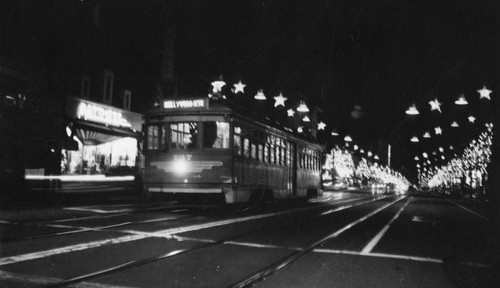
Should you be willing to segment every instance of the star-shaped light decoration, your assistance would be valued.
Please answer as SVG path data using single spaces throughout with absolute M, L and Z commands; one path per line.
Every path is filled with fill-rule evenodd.
M 321 121 L 321 122 L 318 123 L 318 130 L 325 130 L 326 124 L 327 123 L 325 123 Z
M 310 119 L 307 115 L 303 117 L 302 120 L 304 122 L 310 122 Z
M 212 91 L 213 93 L 217 93 L 221 92 L 222 87 L 226 85 L 227 84 L 223 81 L 221 80 L 217 80 L 215 81 L 214 81 L 210 84 L 213 86 Z
M 443 155 L 441 155 L 441 159 L 444 160 L 445 160 L 445 156 Z
M 414 143 L 418 143 L 419 141 L 418 137 L 414 136 L 409 140 Z
M 479 90 L 476 91 L 478 91 L 480 95 L 480 99 L 483 99 L 484 98 L 488 100 L 491 100 L 490 95 L 492 92 L 492 90 L 487 89 L 486 86 L 483 86 L 483 88 Z
M 379 160 L 380 159 L 378 155 L 375 155 L 374 158 L 375 160 Z
M 299 133 L 303 133 L 303 128 L 304 127 L 300 126 L 297 128 L 297 132 Z
M 359 146 L 355 144 L 353 147 L 354 150 L 358 150 L 359 148 Z
M 456 106 L 457 105 L 467 105 L 468 103 L 466 99 L 463 94 L 455 101 Z
M 363 154 L 365 153 L 364 149 L 360 149 L 360 153 Z
M 439 149 L 437 149 L 441 152 L 444 152 L 444 148 L 443 147 L 439 147 Z
M 374 154 L 370 151 L 368 151 L 367 154 L 368 157 L 370 157 Z
M 414 103 L 413 105 L 408 108 L 405 113 L 408 115 L 418 115 L 419 113 L 419 112 L 416 107 Z
M 287 115 L 290 117 L 293 117 L 295 113 L 296 112 L 292 109 L 288 109 L 287 111 Z
M 416 155 L 414 158 L 415 161 L 418 161 L 419 159 L 418 155 L 417 157 Z
M 423 136 L 423 138 L 431 138 L 431 137 L 430 133 L 426 131 Z
M 240 81 L 237 83 L 232 85 L 234 86 L 233 90 L 234 95 L 235 94 L 240 93 L 238 92 L 244 93 L 244 88 L 247 86 Z
M 437 126 L 439 127 L 436 127 L 434 128 L 436 136 L 437 135 L 442 135 L 442 131 L 441 127 Z
M 274 107 L 281 106 L 279 105 L 284 106 L 285 106 L 285 101 L 288 99 L 282 95 L 282 93 L 278 94 L 280 95 L 274 97 L 275 100 Z
M 267 99 L 263 92 L 263 90 L 259 90 L 255 96 L 254 95 L 254 99 L 259 100 L 265 100 Z
M 429 103 L 431 107 L 431 111 L 437 110 L 437 112 L 438 110 L 441 114 L 442 112 L 440 107 L 442 103 L 441 103 L 436 99 L 428 102 Z
M 428 154 L 425 152 L 423 152 L 422 155 L 424 158 L 428 158 Z
M 468 119 L 470 123 L 474 123 L 476 119 L 476 117 L 475 117 L 471 115 L 471 116 L 468 117 Z

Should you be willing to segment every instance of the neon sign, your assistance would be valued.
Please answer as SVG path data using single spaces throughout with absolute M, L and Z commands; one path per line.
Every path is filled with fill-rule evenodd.
M 208 103 L 207 99 L 184 99 L 180 100 L 168 100 L 164 101 L 163 106 L 166 109 L 183 109 L 204 108 L 208 108 Z
M 120 127 L 132 127 L 131 123 L 126 120 L 123 116 L 121 112 L 113 109 L 101 106 L 94 104 L 81 102 L 78 107 L 77 112 L 77 118 L 95 122 L 103 123 L 109 125 Z

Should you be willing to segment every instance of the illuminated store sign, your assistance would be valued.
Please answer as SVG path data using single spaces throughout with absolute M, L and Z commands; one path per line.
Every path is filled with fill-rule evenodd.
M 91 121 L 105 124 L 120 127 L 125 127 L 129 128 L 133 125 L 125 119 L 120 111 L 115 110 L 110 108 L 98 105 L 91 103 L 80 102 L 77 111 L 77 119 L 83 119 L 87 121 Z
M 169 109 L 173 110 L 178 109 L 185 109 L 208 108 L 208 103 L 207 99 L 184 99 L 180 100 L 168 100 L 164 101 L 163 106 L 165 109 Z

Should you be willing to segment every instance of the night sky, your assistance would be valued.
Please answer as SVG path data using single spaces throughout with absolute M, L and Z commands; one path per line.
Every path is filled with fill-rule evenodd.
M 393 159 L 408 167 L 408 159 L 423 151 L 430 152 L 440 146 L 455 144 L 457 150 L 476 135 L 480 124 L 490 120 L 489 107 L 476 91 L 485 85 L 491 88 L 493 79 L 494 33 L 493 1 L 386 1 L 339 1 L 179 1 L 174 18 L 177 25 L 175 70 L 177 74 L 179 93 L 207 93 L 211 82 L 220 75 L 230 84 L 240 80 L 247 84 L 246 92 L 251 98 L 259 88 L 270 98 L 281 92 L 292 101 L 303 99 L 312 107 L 317 106 L 323 109 L 318 118 L 328 124 L 329 129 L 335 128 L 342 134 L 350 134 L 359 145 L 384 157 L 387 143 L 393 143 Z M 421 137 L 426 130 L 432 133 L 439 124 L 443 129 L 443 135 L 415 145 L 408 140 L 414 135 Z M 436 98 L 441 102 L 443 113 L 431 112 L 427 102 Z M 408 117 L 404 112 L 413 102 L 421 112 L 420 117 Z M 460 94 L 464 94 L 470 104 L 465 108 L 453 104 Z M 362 116 L 358 118 L 351 116 L 355 106 L 361 106 Z M 467 124 L 467 116 L 473 115 L 478 118 L 475 126 Z M 449 124 L 455 119 L 462 127 L 452 131 Z M 343 142 L 322 138 L 330 143 Z
M 44 66 L 56 66 L 49 62 L 58 55 L 60 72 L 79 75 L 88 58 L 73 55 L 79 51 L 92 51 L 94 43 L 73 34 L 92 22 L 92 7 L 98 3 L 108 12 L 101 22 L 106 39 L 103 59 L 115 54 L 115 69 L 132 71 L 129 81 L 133 91 L 149 91 L 134 94 L 133 104 L 142 114 L 153 102 L 161 72 L 161 58 L 166 27 L 175 27 L 174 75 L 178 97 L 207 96 L 211 82 L 221 77 L 231 86 L 240 80 L 247 85 L 243 101 L 251 101 L 258 89 L 263 89 L 269 100 L 262 112 L 286 115 L 284 110 L 274 110 L 272 97 L 281 93 L 288 98 L 287 105 L 295 109 L 299 100 L 305 100 L 311 109 L 318 108 L 318 120 L 327 123 L 327 131 L 319 133 L 318 140 L 329 147 L 336 144 L 343 145 L 343 136 L 349 133 L 358 145 L 379 155 L 385 165 L 387 144 L 392 144 L 392 167 L 409 172 L 414 171 L 413 157 L 424 151 L 429 153 L 441 146 L 455 145 L 456 153 L 475 136 L 492 116 L 490 102 L 480 99 L 477 90 L 485 85 L 492 90 L 495 53 L 495 0 L 340 0 L 336 1 L 250 0 L 181 0 L 119 1 L 70 0 L 66 1 L 4 1 L 4 10 L 2 39 L 15 40 L 6 52 L 48 61 Z M 413 145 L 409 140 L 413 135 L 421 137 L 425 131 L 432 132 L 437 125 L 443 127 L 443 135 Z M 431 112 L 427 102 L 436 98 L 440 101 L 443 113 Z M 413 102 L 422 113 L 416 117 L 406 116 L 405 111 Z M 459 107 L 453 103 L 461 93 L 470 103 L 465 107 Z M 469 114 L 479 118 L 474 126 L 466 121 Z M 461 127 L 454 130 L 450 128 L 451 121 L 458 121 Z M 334 128 L 342 135 L 336 138 L 329 135 Z M 37 23 L 49 23 L 46 27 Z M 280 120 L 275 114 L 270 117 Z M 50 27 L 57 27 L 57 33 Z

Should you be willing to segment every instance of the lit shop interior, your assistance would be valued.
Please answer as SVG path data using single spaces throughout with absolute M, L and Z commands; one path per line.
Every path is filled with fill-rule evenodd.
M 68 102 L 67 109 L 68 123 L 66 129 L 66 134 L 79 144 L 61 151 L 61 175 L 112 175 L 135 174 L 139 165 L 139 151 L 138 147 L 142 129 L 142 115 L 99 103 L 92 102 L 83 99 L 71 98 Z
M 123 172 L 132 171 L 137 166 L 136 159 L 138 154 L 137 139 L 130 137 L 120 137 L 91 131 L 77 130 L 77 135 L 73 138 L 78 144 L 78 150 L 62 150 L 61 164 L 62 174 L 113 174 L 119 172 Z

